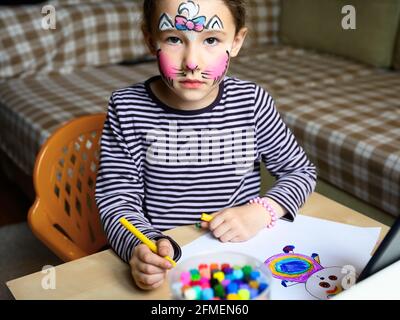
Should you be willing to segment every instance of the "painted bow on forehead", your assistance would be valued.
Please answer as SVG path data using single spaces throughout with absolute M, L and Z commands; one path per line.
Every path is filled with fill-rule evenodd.
M 161 31 L 168 30 L 193 31 L 200 32 L 206 29 L 223 29 L 223 24 L 219 17 L 216 15 L 209 19 L 208 23 L 206 24 L 206 16 L 197 16 L 200 10 L 199 4 L 198 6 L 192 1 L 186 1 L 188 2 L 181 3 L 178 8 L 178 13 L 175 17 L 174 22 L 171 18 L 167 13 L 163 13 L 160 17 L 159 22 L 159 28 Z
M 193 1 L 189 1 L 186 3 L 181 3 L 178 8 L 178 14 L 175 18 L 175 25 L 176 29 L 181 30 L 192 30 L 200 32 L 204 29 L 204 25 L 206 20 L 205 16 L 197 16 L 200 10 L 199 5 L 196 5 Z M 187 18 L 183 15 L 186 14 Z
M 207 19 L 203 16 L 197 17 L 193 20 L 189 20 L 182 16 L 176 16 L 175 19 L 175 26 L 177 30 L 187 31 L 195 30 L 193 31 L 201 32 L 204 28 L 204 24 L 206 20 Z

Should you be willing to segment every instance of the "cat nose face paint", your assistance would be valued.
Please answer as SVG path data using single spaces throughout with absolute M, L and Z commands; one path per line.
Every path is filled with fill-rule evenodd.
M 219 31 L 224 31 L 224 25 L 222 21 L 218 16 L 214 14 L 208 19 L 206 15 L 200 15 L 200 5 L 192 1 L 186 1 L 179 4 L 175 17 L 173 18 L 166 12 L 162 13 L 159 19 L 158 27 L 161 33 L 167 33 L 171 35 L 166 41 L 158 45 L 158 49 L 157 54 L 160 72 L 164 80 L 168 86 L 173 87 L 178 82 L 183 80 L 188 77 L 193 80 L 193 79 L 206 82 L 214 86 L 223 79 L 229 65 L 230 56 L 229 51 L 221 45 L 216 36 Z M 206 38 L 208 33 L 212 37 Z M 198 35 L 202 35 L 199 41 Z
M 186 66 L 186 68 L 192 71 L 196 70 L 198 67 L 198 65 L 193 63 L 188 63 Z

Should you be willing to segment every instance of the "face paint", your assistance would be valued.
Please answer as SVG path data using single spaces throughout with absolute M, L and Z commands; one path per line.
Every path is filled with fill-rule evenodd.
M 169 14 L 163 13 L 160 18 L 159 21 L 159 30 L 161 31 L 170 30 L 174 30 L 174 25 L 171 19 L 168 15 Z
M 176 78 L 178 76 L 185 76 L 184 72 L 178 68 L 174 67 L 173 62 L 167 55 L 163 53 L 161 49 L 160 48 L 157 52 L 157 57 L 159 68 L 161 75 L 170 87 L 173 87 L 173 82 Z
M 225 54 L 219 59 L 216 60 L 215 64 L 209 67 L 203 72 L 201 73 L 203 78 L 206 79 L 212 79 L 213 81 L 213 85 L 219 82 L 224 76 L 227 70 L 229 63 L 230 55 L 228 49 Z
M 159 21 L 159 31 L 173 30 L 184 31 L 186 36 L 189 41 L 194 41 L 199 33 L 205 30 L 222 30 L 224 27 L 220 18 L 216 15 L 213 16 L 206 22 L 206 16 L 199 16 L 200 6 L 193 1 L 189 0 L 181 3 L 178 7 L 176 16 L 173 18 L 167 13 L 161 14 Z M 187 62 L 187 65 L 183 66 L 182 63 L 176 63 L 175 55 L 165 53 L 161 50 L 161 46 L 158 46 L 157 55 L 160 72 L 167 85 L 172 88 L 177 77 L 186 77 L 188 73 L 194 74 L 194 71 L 200 71 L 199 66 L 193 62 Z M 230 55 L 228 50 L 220 58 L 201 73 L 203 79 L 212 80 L 214 85 L 220 82 L 227 70 L 229 63 Z
M 159 31 L 172 30 L 177 30 L 189 32 L 190 34 L 188 38 L 193 41 L 195 37 L 195 32 L 200 32 L 206 29 L 212 30 L 223 29 L 223 24 L 219 17 L 216 15 L 213 16 L 205 26 L 206 18 L 205 16 L 197 16 L 200 10 L 199 4 L 198 6 L 192 1 L 188 1 L 185 3 L 181 3 L 178 8 L 178 13 L 175 17 L 174 21 L 167 13 L 163 13 L 160 17 L 159 22 Z
M 193 31 L 185 31 L 185 33 L 189 41 L 193 41 L 192 42 L 196 40 L 197 36 L 197 33 Z
M 188 69 L 192 71 L 196 70 L 198 66 L 197 65 L 192 63 L 188 63 L 187 66 Z
M 222 30 L 223 28 L 223 24 L 219 17 L 216 15 L 214 15 L 209 21 L 206 26 L 206 29 L 211 30 Z
M 197 16 L 200 10 L 199 5 L 196 5 L 193 1 L 189 1 L 186 3 L 181 3 L 178 8 L 178 14 L 175 18 L 175 27 L 177 30 L 188 31 L 194 30 L 192 31 L 200 32 L 204 29 L 204 25 L 206 20 L 206 16 Z

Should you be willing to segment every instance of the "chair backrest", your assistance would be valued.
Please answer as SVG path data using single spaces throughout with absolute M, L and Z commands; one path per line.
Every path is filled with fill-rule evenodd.
M 36 199 L 28 214 L 28 222 L 34 234 L 51 250 L 64 261 L 70 261 L 96 252 L 104 248 L 107 242 L 100 220 L 94 197 L 96 177 L 99 159 L 99 147 L 101 135 L 105 119 L 105 114 L 96 114 L 81 117 L 68 122 L 52 134 L 42 147 L 36 160 L 33 179 L 36 193 Z

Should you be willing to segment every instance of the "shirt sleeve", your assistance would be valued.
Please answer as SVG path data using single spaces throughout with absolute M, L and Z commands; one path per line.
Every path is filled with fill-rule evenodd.
M 256 84 L 255 95 L 255 119 L 257 150 L 261 157 L 262 161 L 272 176 L 276 178 L 275 185 L 263 196 L 273 199 L 289 212 L 282 218 L 293 221 L 299 208 L 304 204 L 307 198 L 315 189 L 317 175 L 316 168 L 310 161 L 302 148 L 297 142 L 293 134 L 283 121 L 275 106 L 273 98 L 262 88 Z
M 135 246 L 142 243 L 119 222 L 120 217 L 124 217 L 150 239 L 155 240 L 166 238 L 170 241 L 174 248 L 174 260 L 177 261 L 181 255 L 181 249 L 177 243 L 172 239 L 153 227 L 143 211 L 144 189 L 143 178 L 141 174 L 141 161 L 139 151 L 134 154 L 129 150 L 139 150 L 138 138 L 133 134 L 129 136 L 129 148 L 119 120 L 117 107 L 112 96 L 109 102 L 107 115 L 102 134 L 100 150 L 100 158 L 99 169 L 97 175 L 95 196 L 100 215 L 101 221 L 110 245 L 114 250 L 124 261 L 129 262 Z

